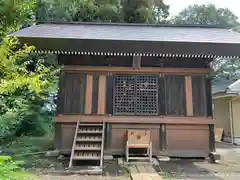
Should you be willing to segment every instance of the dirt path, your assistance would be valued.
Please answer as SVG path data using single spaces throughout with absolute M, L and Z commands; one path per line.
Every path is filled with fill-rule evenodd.
M 88 176 L 78 175 L 62 176 L 45 175 L 43 175 L 42 177 L 41 175 L 41 180 L 130 180 L 130 178 L 128 177 L 121 176 L 117 177 L 107 176 Z
M 187 160 L 189 159 L 172 159 L 168 162 L 159 162 L 159 166 L 157 171 L 163 180 L 173 180 L 177 179 L 188 180 L 235 180 L 240 179 L 240 147 L 224 144 L 217 144 L 217 150 L 221 155 L 221 160 L 219 164 L 213 164 L 208 162 L 207 160 L 195 159 Z M 129 180 L 131 179 L 129 175 L 124 168 L 120 167 L 116 160 L 110 162 L 106 167 L 104 171 L 104 176 L 95 176 L 73 175 L 65 176 L 46 174 L 48 175 L 41 175 L 41 180 Z
M 202 180 L 235 180 L 240 179 L 240 147 L 234 146 L 227 144 L 218 144 L 216 145 L 217 149 L 217 152 L 221 154 L 221 159 L 219 163 L 215 164 L 211 163 L 206 160 L 197 160 L 177 159 L 173 159 L 172 158 L 170 162 L 160 162 L 160 167 L 162 170 L 161 175 L 167 179 Z

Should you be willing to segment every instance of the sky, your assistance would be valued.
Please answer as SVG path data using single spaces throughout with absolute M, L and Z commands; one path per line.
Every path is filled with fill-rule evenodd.
M 229 9 L 236 15 L 240 18 L 240 0 L 164 0 L 164 3 L 170 5 L 170 14 L 173 16 L 178 14 L 181 10 L 190 5 L 195 4 L 207 4 L 211 3 L 216 5 L 216 7 L 221 8 L 227 8 Z

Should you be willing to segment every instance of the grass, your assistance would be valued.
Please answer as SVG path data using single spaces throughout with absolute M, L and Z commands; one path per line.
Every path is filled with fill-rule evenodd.
M 45 158 L 45 152 L 53 149 L 53 135 L 51 134 L 47 134 L 47 135 L 40 137 L 27 137 L 29 136 L 20 137 L 11 142 L 7 143 L 9 144 L 0 145 L 0 149 L 4 154 L 9 155 L 15 160 L 23 160 L 25 163 L 24 167 L 25 166 L 26 168 L 39 167 L 46 167 L 52 164 L 49 160 Z

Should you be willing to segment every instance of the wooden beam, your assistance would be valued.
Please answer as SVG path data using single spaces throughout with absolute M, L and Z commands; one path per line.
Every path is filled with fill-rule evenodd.
M 193 116 L 193 104 L 192 89 L 192 85 L 191 76 L 185 76 L 185 83 L 186 99 L 186 104 L 187 112 L 187 116 Z
M 132 66 L 135 70 L 136 67 L 138 70 L 141 66 L 141 56 L 133 56 L 133 62 Z
M 85 66 L 77 66 L 65 65 L 64 68 L 65 71 L 75 71 L 73 72 L 79 71 L 87 73 L 96 73 L 108 74 L 108 72 L 115 73 L 134 74 L 173 74 L 182 75 L 201 74 L 208 74 L 212 70 L 208 68 L 169 68 L 147 67 L 143 67 L 139 69 L 134 69 L 131 67 L 113 67 L 101 66 L 97 67 Z
M 118 123 L 131 123 L 156 124 L 203 124 L 215 124 L 215 122 L 213 119 L 205 117 L 181 117 L 165 116 L 163 117 L 155 116 L 115 116 L 97 115 L 63 115 L 56 117 L 56 121 L 65 123 L 76 122 L 79 120 L 82 122 L 99 122 Z
M 100 75 L 99 78 L 99 84 L 98 99 L 98 114 L 104 114 L 106 113 L 105 108 L 106 110 L 106 76 L 104 75 Z
M 85 102 L 85 114 L 91 114 L 92 106 L 92 99 L 93 83 L 93 76 L 91 74 L 87 74 L 86 78 L 87 80 L 86 85 L 86 89 L 85 93 L 86 91 Z

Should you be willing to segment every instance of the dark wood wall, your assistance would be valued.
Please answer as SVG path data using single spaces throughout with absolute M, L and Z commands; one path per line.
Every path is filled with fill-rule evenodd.
M 84 113 L 85 101 L 85 92 L 86 80 L 86 76 L 85 74 L 75 73 L 71 73 L 61 72 L 60 79 L 60 85 L 58 95 L 57 113 L 60 114 L 69 115 L 78 114 L 82 114 Z
M 159 98 L 165 101 L 161 104 L 165 104 L 165 115 L 184 116 L 186 116 L 186 95 L 185 84 L 185 80 L 184 76 L 172 75 L 164 76 L 165 84 L 162 88 L 166 89 L 165 90 L 165 94 L 161 94 L 163 95 Z
M 101 75 L 96 73 L 90 74 L 85 74 L 69 72 L 61 72 L 60 83 L 58 106 L 58 114 L 68 115 L 89 114 L 113 114 L 114 78 L 117 75 Z M 186 76 L 182 75 L 158 75 L 158 115 L 179 116 L 211 116 L 211 108 L 209 104 L 209 98 L 211 98 L 209 90 L 209 80 L 203 75 L 187 76 L 191 78 L 191 94 L 187 91 L 186 80 Z M 100 90 L 106 91 L 105 97 L 102 96 Z M 187 113 L 187 109 L 192 108 L 192 114 Z M 106 77 L 106 85 L 104 82 L 102 77 Z M 100 111 L 99 106 L 105 106 Z M 190 102 L 187 101 L 188 97 L 186 96 L 190 96 Z M 103 98 L 105 102 L 102 102 Z M 105 90 L 101 90 L 105 88 Z
M 77 71 L 66 71 L 61 73 L 57 113 L 65 115 L 92 114 L 113 114 L 114 86 L 114 78 L 120 73 L 102 72 L 90 72 L 92 71 L 83 72 L 75 70 Z M 186 71 L 185 74 L 162 74 L 157 73 L 152 75 L 158 76 L 158 105 L 158 116 L 162 116 L 166 115 L 171 116 L 212 116 L 211 91 L 211 80 L 203 74 L 196 75 L 192 74 L 186 75 Z M 75 65 L 79 67 L 85 67 L 96 66 L 100 67 L 113 66 L 109 68 L 117 68 L 122 67 L 129 68 L 133 67 L 133 58 L 129 56 L 128 57 L 116 56 L 97 56 L 75 55 L 59 55 L 59 63 L 66 65 Z M 209 63 L 212 59 L 196 58 L 183 58 L 175 57 L 171 58 L 155 57 L 141 57 L 141 67 L 135 68 L 136 69 L 140 68 L 141 69 L 151 67 L 158 67 L 174 69 L 187 68 L 205 69 L 209 67 Z M 132 75 L 129 71 L 127 74 Z M 124 75 L 123 71 L 120 75 Z
M 206 91 L 205 76 L 192 76 L 192 94 L 193 100 L 193 115 L 196 116 L 206 116 L 207 111 L 206 106 L 206 95 L 207 97 Z

